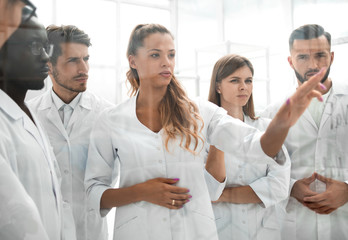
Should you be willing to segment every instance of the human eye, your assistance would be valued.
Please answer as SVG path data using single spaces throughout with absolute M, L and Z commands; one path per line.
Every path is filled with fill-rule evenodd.
M 299 60 L 307 60 L 308 58 L 308 56 L 306 55 L 298 55 L 297 58 Z
M 316 54 L 317 58 L 321 58 L 326 57 L 326 54 L 324 52 L 320 52 L 322 53 L 318 53 L 317 56 Z
M 70 58 L 69 57 L 68 62 L 72 63 L 77 62 L 77 58 Z
M 248 84 L 252 83 L 254 81 L 251 79 L 247 79 L 244 81 Z
M 229 82 L 234 83 L 238 83 L 240 81 L 238 79 L 234 78 L 232 80 L 231 78 Z
M 87 56 L 82 59 L 86 62 L 88 62 L 90 57 L 88 56 Z
M 159 54 L 157 53 L 153 53 L 149 56 L 153 58 L 158 58 L 159 56 Z
M 171 58 L 175 58 L 175 53 L 170 53 L 169 56 Z

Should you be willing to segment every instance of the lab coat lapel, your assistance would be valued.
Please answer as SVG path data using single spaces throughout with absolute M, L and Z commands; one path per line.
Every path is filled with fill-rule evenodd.
M 318 126 L 316 124 L 309 111 L 307 110 L 309 109 L 306 109 L 302 116 L 303 116 L 303 118 L 311 124 L 314 128 L 318 130 Z
M 53 122 L 52 123 L 59 131 L 64 137 L 66 139 L 68 139 L 68 137 L 62 122 L 55 104 L 54 104 L 51 96 L 50 91 L 47 91 L 43 97 L 41 101 L 40 106 L 38 109 L 40 115 L 41 114 L 46 115 L 49 121 Z
M 77 123 L 77 124 L 81 124 L 81 122 L 77 122 L 78 121 L 83 121 L 83 119 L 79 119 L 82 117 L 80 116 L 86 116 L 86 114 L 82 114 L 86 111 L 88 112 L 91 110 L 92 106 L 92 101 L 88 92 L 87 92 L 82 93 L 82 94 L 78 104 L 74 110 L 68 125 L 68 129 L 69 128 L 75 124 L 76 121 Z
M 336 104 L 337 100 L 337 96 L 333 94 L 331 95 L 333 96 L 329 96 L 329 99 L 328 99 L 323 112 L 322 117 L 320 124 L 320 128 L 322 128 L 329 118 L 332 117 L 333 114 L 338 105 Z M 330 129 L 332 129 L 331 127 Z M 331 122 L 332 124 L 332 121 Z

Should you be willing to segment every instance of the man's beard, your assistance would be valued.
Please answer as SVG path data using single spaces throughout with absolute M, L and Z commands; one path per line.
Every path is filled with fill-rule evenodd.
M 298 80 L 302 83 L 303 83 L 308 80 L 304 77 L 303 77 L 294 69 L 295 74 Z M 330 65 L 327 70 L 326 73 L 321 80 L 321 83 L 324 83 L 328 77 L 328 76 L 330 72 L 331 65 Z M 312 70 L 307 72 L 304 74 L 306 75 L 310 73 L 317 73 L 321 70 Z

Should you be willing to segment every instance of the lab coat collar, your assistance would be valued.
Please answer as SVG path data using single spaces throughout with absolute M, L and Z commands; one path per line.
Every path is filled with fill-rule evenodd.
M 91 95 L 88 91 L 84 92 L 79 94 L 81 94 L 80 99 L 77 104 L 86 109 L 91 110 L 92 108 L 93 101 Z M 51 108 L 53 104 L 55 104 L 52 98 L 51 91 L 53 92 L 53 90 L 51 88 L 50 90 L 43 93 L 43 101 L 41 101 L 41 103 L 38 109 L 41 110 L 48 109 L 46 108 Z
M 337 95 L 348 95 L 348 85 L 346 84 L 345 84 L 338 82 L 332 82 L 332 90 L 333 90 L 332 94 Z
M 14 120 L 17 120 L 24 117 L 23 116 L 24 112 L 22 110 L 5 92 L 0 89 L 0 109 L 1 109 L 9 116 Z
M 81 94 L 81 98 L 79 102 L 79 105 L 84 108 L 90 110 L 92 109 L 93 102 L 92 95 L 87 91 L 82 93 Z

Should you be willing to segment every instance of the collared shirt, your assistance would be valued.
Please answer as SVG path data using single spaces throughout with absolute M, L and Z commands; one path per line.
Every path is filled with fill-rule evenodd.
M 59 115 L 65 127 L 66 128 L 69 121 L 71 117 L 73 112 L 77 106 L 80 100 L 82 94 L 80 93 L 69 103 L 68 104 L 64 103 L 56 93 L 51 88 L 51 95 L 53 102 L 57 108 L 58 110 Z M 70 107 L 70 108 L 67 115 L 67 110 L 63 110 L 68 108 L 67 107 L 67 106 Z
M 29 196 L 32 198 L 38 209 L 44 227 L 49 238 L 53 240 L 61 240 L 61 197 L 59 184 L 54 166 L 56 162 L 46 136 L 43 131 L 42 127 L 35 114 L 32 111 L 33 122 L 7 94 L 0 90 L 0 131 L 1 135 L 0 142 L 0 158 L 5 159 L 11 167 L 14 173 L 20 180 Z
M 181 139 L 175 139 L 168 142 L 168 146 L 165 145 L 166 137 L 163 129 L 157 133 L 150 130 L 139 121 L 136 115 L 136 96 L 114 107 L 103 112 L 96 123 L 91 135 L 91 139 L 85 177 L 85 183 L 90 205 L 104 217 L 110 209 L 100 209 L 100 202 L 103 192 L 113 187 L 112 181 L 118 177 L 112 174 L 120 171 L 119 187 L 126 187 L 134 185 L 156 177 L 180 178 L 176 186 L 188 188 L 193 199 L 178 210 L 173 210 L 143 201 L 138 202 L 118 207 L 116 213 L 114 239 L 163 239 L 205 239 L 209 240 L 218 239 L 208 188 L 205 183 L 204 168 L 204 151 L 202 142 L 198 142 L 197 154 L 193 154 L 179 146 Z M 196 102 L 204 123 L 201 133 L 208 143 L 215 145 L 219 149 L 232 153 L 242 151 L 246 156 L 247 160 L 254 162 L 270 162 L 275 163 L 273 159 L 268 157 L 262 150 L 260 140 L 262 133 L 240 121 L 234 119 L 226 114 L 226 111 L 207 101 L 201 101 Z M 191 142 L 191 149 L 195 144 Z
M 90 139 L 89 137 L 95 121 L 101 111 L 108 107 L 112 106 L 112 104 L 87 91 L 80 93 L 69 103 L 74 109 L 68 124 L 65 128 L 59 114 L 59 110 L 64 104 L 62 100 L 51 90 L 49 90 L 28 102 L 30 106 L 37 114 L 47 132 L 59 165 L 59 168 L 62 174 L 62 182 L 61 186 L 63 198 L 63 210 L 65 214 L 64 225 L 64 231 L 71 236 L 76 232 L 76 236 L 78 240 L 102 240 L 107 239 L 106 218 L 102 219 L 98 213 L 92 210 L 87 206 L 85 190 L 83 184 L 88 151 L 88 147 Z M 73 218 L 68 217 L 72 209 Z M 66 239 L 74 239 L 72 237 Z
M 292 126 L 284 143 L 289 153 L 291 161 L 291 189 L 294 183 L 299 179 L 310 177 L 315 172 L 329 178 L 348 183 L 348 140 L 347 136 L 348 130 L 348 85 L 343 82 L 333 82 L 325 107 L 318 127 L 309 111 L 306 110 L 294 126 Z M 348 239 L 348 231 L 346 227 L 348 223 L 348 203 L 329 214 L 318 214 L 304 206 L 294 198 L 290 196 L 287 208 L 287 213 L 286 218 L 283 222 L 283 239 L 296 239 L 300 240 L 311 239 L 323 240 L 342 239 Z M 326 190 L 326 184 L 316 179 L 310 186 L 311 191 L 322 192 Z M 282 103 L 278 103 L 267 108 L 262 116 L 274 116 Z

